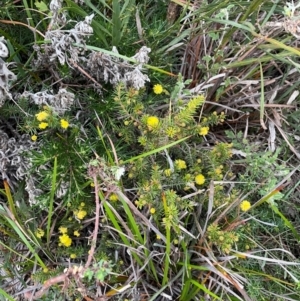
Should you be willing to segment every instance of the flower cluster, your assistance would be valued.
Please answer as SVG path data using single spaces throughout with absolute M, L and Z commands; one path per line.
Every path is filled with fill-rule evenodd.
M 83 220 L 87 214 L 87 212 L 88 211 L 84 210 L 85 204 L 86 203 L 82 202 L 77 210 L 74 210 L 74 214 L 75 218 L 79 220 Z
M 35 115 L 36 119 L 39 123 L 37 127 L 39 128 L 37 129 L 43 130 L 49 127 L 58 126 L 57 114 L 53 114 L 53 113 L 49 107 L 44 106 L 44 110 L 39 112 L 36 114 Z M 69 126 L 69 122 L 65 119 L 63 119 L 63 118 L 59 120 L 59 125 L 62 129 L 66 130 Z M 36 141 L 38 136 L 34 135 L 30 138 L 34 141 Z
M 72 243 L 72 239 L 70 238 L 68 234 L 63 234 L 59 236 L 59 239 L 60 245 L 67 247 L 70 247 Z
M 175 165 L 178 170 L 186 169 L 187 167 L 186 162 L 184 160 L 178 159 L 179 160 L 175 160 Z
M 232 231 L 225 231 L 221 230 L 219 226 L 216 224 L 212 224 L 208 227 L 207 231 L 208 239 L 214 244 L 221 249 L 221 251 L 227 254 L 230 252 L 234 244 L 239 241 L 239 235 Z
M 68 231 L 67 227 L 62 226 L 59 228 L 59 232 L 62 234 L 59 236 L 59 245 L 61 246 L 70 247 L 72 243 L 72 240 L 67 233 Z

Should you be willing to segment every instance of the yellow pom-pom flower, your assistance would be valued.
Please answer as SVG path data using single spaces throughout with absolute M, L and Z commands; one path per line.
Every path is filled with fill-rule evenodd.
M 73 232 L 74 236 L 79 237 L 80 235 L 79 231 L 77 230 L 76 230 Z
M 155 116 L 149 116 L 147 119 L 147 125 L 149 130 L 152 130 L 158 127 L 159 123 L 159 118 Z
M 154 84 L 153 90 L 155 94 L 161 94 L 163 92 L 163 88 L 162 85 L 158 84 L 156 84 L 155 86 Z
M 46 122 L 42 122 L 37 126 L 41 129 L 46 129 L 48 127 L 48 123 Z
M 209 127 L 201 127 L 199 133 L 199 135 L 203 136 L 207 135 L 209 131 Z
M 74 212 L 76 217 L 80 220 L 82 220 L 87 214 L 88 213 L 84 210 L 80 209 L 80 210 Z
M 64 234 L 60 236 L 59 237 L 60 244 L 66 247 L 70 247 L 72 243 L 72 239 L 66 234 Z
M 153 214 L 156 212 L 156 209 L 152 207 L 150 210 L 150 213 Z
M 67 227 L 65 227 L 61 226 L 60 228 L 59 226 L 59 231 L 62 235 L 63 234 L 67 233 L 67 229 L 68 231 Z
M 71 259 L 76 259 L 77 257 L 78 256 L 74 253 L 70 254 L 70 256 Z
M 46 111 L 43 111 L 39 112 L 39 113 L 35 115 L 38 121 L 43 121 L 47 119 L 49 115 Z
M 45 233 L 43 229 L 37 228 L 36 232 L 35 233 L 38 238 L 39 238 L 43 237 Z
M 32 135 L 31 138 L 32 141 L 36 141 L 38 137 L 36 135 Z
M 247 211 L 251 208 L 251 204 L 248 200 L 244 200 L 240 205 L 240 209 L 245 212 L 246 211 Z
M 168 169 L 164 170 L 164 173 L 166 177 L 170 177 L 172 173 L 172 170 L 171 169 Z
M 195 179 L 195 183 L 199 185 L 201 185 L 205 183 L 205 177 L 201 174 L 200 174 L 196 176 Z
M 69 122 L 66 120 L 65 119 L 61 119 L 60 122 L 60 124 L 63 129 L 67 129 L 69 126 Z
M 175 164 L 177 169 L 182 170 L 180 169 L 185 169 L 187 168 L 186 163 L 184 160 L 178 159 L 179 160 L 175 160 Z
M 114 193 L 112 193 L 109 198 L 110 201 L 114 201 L 113 202 L 118 200 L 118 196 Z

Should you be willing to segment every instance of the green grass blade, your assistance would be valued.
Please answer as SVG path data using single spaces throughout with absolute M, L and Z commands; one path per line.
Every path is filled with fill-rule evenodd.
M 15 301 L 15 299 L 9 295 L 3 290 L 0 288 L 0 295 L 4 296 L 6 298 L 11 301 Z
M 134 218 L 130 209 L 127 204 L 122 198 L 123 197 L 119 196 L 120 200 L 122 203 L 123 209 L 124 209 L 127 216 L 127 223 L 130 227 L 135 237 L 136 238 L 137 238 L 140 244 L 143 244 L 144 242 L 144 240 L 142 236 L 138 225 L 136 222 L 135 218 Z
M 36 262 L 32 260 L 27 257 L 27 255 L 23 255 L 22 253 L 18 253 L 17 251 L 5 244 L 1 241 L 0 240 L 0 245 L 7 250 L 12 253 L 16 254 L 18 258 L 19 257 L 24 259 L 24 261 L 29 261 L 33 264 Z
M 278 1 L 274 1 L 272 8 L 270 9 L 267 15 L 264 19 L 261 25 L 260 25 L 262 29 L 265 25 L 273 15 L 275 10 L 277 6 L 280 1 L 281 0 L 276 0 Z
M 122 38 L 126 32 L 127 28 L 132 12 L 135 10 L 136 6 L 135 0 L 126 0 L 124 4 L 123 5 L 121 12 L 121 40 Z
M 27 15 L 28 20 L 30 24 L 33 28 L 35 27 L 31 13 L 30 8 L 27 2 L 27 0 L 23 0 L 23 4 Z
M 15 219 L 18 220 L 18 216 L 16 211 L 16 207 L 15 206 L 14 201 L 11 194 L 10 188 L 7 181 L 5 179 L 3 182 L 5 189 L 7 200 L 8 200 L 9 208 Z
M 127 235 L 122 234 L 123 232 L 122 228 L 120 227 L 119 223 L 116 218 L 114 213 L 110 208 L 107 203 L 104 196 L 101 192 L 99 192 L 99 196 L 102 202 L 104 208 L 107 215 L 108 219 L 113 225 L 124 244 L 130 248 L 131 249 L 132 248 L 132 244 L 131 244 L 129 239 L 125 236 Z M 142 266 L 143 263 L 142 262 L 135 252 L 132 252 L 132 256 L 134 257 L 138 264 Z
M 83 45 L 74 43 L 73 45 L 79 47 L 84 47 L 87 49 L 96 51 L 100 52 L 123 59 L 130 62 L 135 63 L 137 64 L 138 62 L 133 58 L 128 57 L 105 49 L 87 45 Z M 174 74 L 159 68 L 151 65 L 146 64 L 142 65 L 147 68 L 158 72 L 164 74 L 172 76 L 176 76 Z
M 216 299 L 213 300 L 222 300 L 221 298 L 216 295 L 208 289 L 203 285 L 196 281 L 192 279 L 189 281 L 201 290 L 212 297 Z
M 112 10 L 112 21 L 113 25 L 112 32 L 112 45 L 117 47 L 119 44 L 121 37 L 121 20 L 120 5 L 120 1 L 118 0 L 113 0 L 112 5 L 113 9 Z
M 272 38 L 269 38 L 255 32 L 254 31 L 254 27 L 253 27 L 248 23 L 241 24 L 233 21 L 227 20 L 223 20 L 211 18 L 208 18 L 208 20 L 218 23 L 224 24 L 226 25 L 230 25 L 239 29 L 241 29 L 246 31 L 251 32 L 252 35 L 258 38 L 260 38 L 282 49 L 288 50 L 289 52 L 298 56 L 300 56 L 300 51 L 293 47 L 286 45 L 283 43 Z M 245 26 L 248 25 L 250 26 Z
M 97 21 L 93 19 L 91 24 L 94 29 L 94 34 L 104 43 L 105 47 L 108 47 L 109 45 L 107 41 L 107 36 L 111 37 L 111 33 L 102 25 Z M 68 6 L 66 9 L 74 12 L 79 15 L 83 16 L 83 17 L 87 16 L 87 13 L 79 6 L 73 1 L 69 0 L 66 0 Z M 110 22 L 110 20 L 106 18 L 101 14 L 101 16 L 106 22 Z
M 300 236 L 290 221 L 280 212 L 278 208 L 275 204 L 271 204 L 271 202 L 268 202 L 271 208 L 276 214 L 280 216 L 280 217 L 283 221 L 285 225 L 286 226 L 291 230 L 295 238 L 300 242 Z
M 47 245 L 49 248 L 50 240 L 50 231 L 52 219 L 53 207 L 54 202 L 54 198 L 56 187 L 57 168 L 57 158 L 55 155 L 54 159 L 54 163 L 52 177 L 52 183 L 51 187 L 49 205 L 49 209 L 47 221 L 47 233 L 46 231 L 47 239 Z
M 86 0 L 84 1 L 86 5 L 90 7 L 91 9 L 102 17 L 106 19 L 105 20 L 109 21 L 91 2 L 90 0 Z M 108 2 L 104 0 L 100 0 L 97 2 L 101 2 L 105 7 L 110 9 L 110 6 L 105 2 Z
M 19 226 L 16 222 L 9 218 L 7 218 L 8 223 L 9 223 L 11 228 L 16 232 L 18 236 L 27 247 L 29 250 L 39 263 L 42 268 L 46 268 L 46 266 L 36 251 L 32 246 L 25 234 L 23 233 L 23 229 L 21 229 L 20 224 Z
M 166 231 L 166 250 L 164 256 L 165 256 L 164 265 L 164 272 L 162 284 L 163 286 L 167 284 L 169 275 L 170 258 L 171 248 L 171 226 L 166 225 L 165 227 Z M 168 213 L 168 206 L 166 197 L 163 193 L 162 198 L 165 214 L 166 217 Z
M 189 136 L 190 137 L 185 137 L 169 144 L 158 148 L 148 152 L 142 154 L 124 161 L 123 164 L 130 163 L 141 158 L 143 158 L 151 155 L 157 153 L 174 146 L 184 141 L 189 138 L 191 137 Z
M 132 212 L 127 204 L 124 199 L 120 196 L 119 195 L 120 200 L 122 203 L 123 209 L 124 209 L 127 216 L 127 225 L 130 226 L 131 229 L 135 237 L 141 245 L 145 245 L 145 240 L 147 240 L 147 237 L 143 238 L 138 225 L 133 215 L 132 216 Z M 150 258 L 149 263 L 150 267 L 152 271 L 153 275 L 157 282 L 158 280 L 159 282 L 156 270 L 152 260 Z M 145 258 L 148 258 L 149 254 L 150 256 L 150 251 L 146 248 L 144 248 L 143 251 L 145 254 Z
M 201 289 L 197 286 L 193 285 L 193 282 L 192 284 L 191 279 L 188 279 L 184 284 L 183 290 L 180 299 L 180 301 L 187 301 L 194 300 L 194 298 L 200 290 Z
M 108 157 L 108 159 L 110 163 L 110 164 L 114 164 L 114 160 L 111 154 L 111 152 L 106 145 L 104 138 L 100 129 L 98 125 L 97 128 L 97 130 L 99 137 L 102 142 L 102 144 L 105 149 L 105 151 Z
M 247 9 L 243 16 L 241 17 L 240 21 L 242 22 L 246 20 L 248 19 L 246 18 L 248 18 L 250 14 L 255 13 L 259 11 L 260 7 L 265 1 L 266 0 L 252 0 L 250 3 L 250 4 Z

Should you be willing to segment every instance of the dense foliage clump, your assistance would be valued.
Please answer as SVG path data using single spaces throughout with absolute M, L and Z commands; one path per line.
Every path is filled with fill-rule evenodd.
M 299 154 L 296 144 L 299 117 L 297 113 L 299 52 L 297 47 L 299 4 L 263 1 L 241 2 L 233 5 L 217 0 L 210 3 L 167 1 L 88 1 L 58 0 L 29 2 L 14 4 L 4 0 L 0 21 L 0 244 L 0 295 L 9 300 L 182 300 L 299 300 L 299 220 L 298 216 Z

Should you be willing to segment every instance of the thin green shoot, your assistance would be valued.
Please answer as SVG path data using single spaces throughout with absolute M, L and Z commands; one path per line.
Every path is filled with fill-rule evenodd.
M 50 194 L 49 204 L 49 208 L 47 222 L 47 227 L 46 231 L 47 239 L 47 246 L 49 247 L 51 235 L 50 236 L 50 231 L 51 227 L 53 210 L 54 200 L 55 193 L 56 187 L 57 169 L 57 158 L 55 155 L 54 159 L 54 163 L 52 175 L 52 182 Z
M 166 251 L 164 255 L 165 256 L 164 265 L 164 272 L 162 284 L 163 286 L 167 284 L 168 280 L 169 272 L 170 261 L 171 245 L 171 226 L 167 225 L 165 226 L 166 232 Z M 162 194 L 162 198 L 165 214 L 166 217 L 168 213 L 167 202 L 165 194 Z

